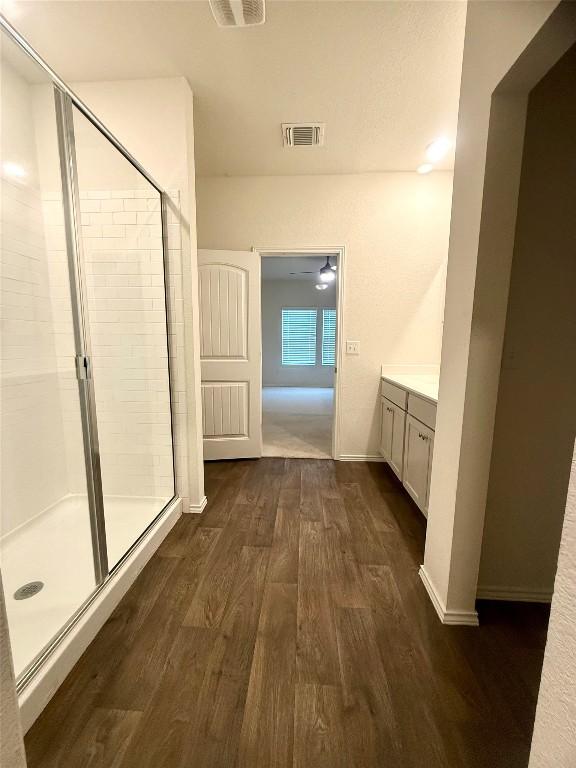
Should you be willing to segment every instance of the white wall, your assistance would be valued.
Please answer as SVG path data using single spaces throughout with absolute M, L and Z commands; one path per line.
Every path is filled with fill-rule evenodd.
M 154 189 L 85 191 L 81 172 L 80 208 L 82 219 L 82 235 L 100 457 L 104 495 L 156 497 L 159 509 L 173 494 L 173 477 L 161 229 L 159 194 Z M 65 238 L 58 202 L 44 201 L 52 280 L 51 291 L 61 314 L 57 350 L 61 369 L 71 368 L 71 393 L 78 388 L 70 354 L 74 347 Z M 65 424 L 73 433 L 67 435 L 66 446 L 69 457 L 69 492 L 85 493 L 84 472 L 72 471 L 73 457 L 82 455 L 81 434 L 72 431 L 80 416 L 76 407 L 71 413 L 66 413 Z M 82 144 L 77 142 L 78 165 L 82 169 Z
M 574 596 L 576 581 L 576 452 L 574 452 L 558 562 L 557 572 L 535 722 L 529 768 L 572 768 L 576 763 L 576 603 Z
M 410 172 L 340 176 L 198 178 L 197 183 L 198 207 L 197 212 L 199 247 L 224 249 L 277 248 L 346 246 L 345 293 L 342 311 L 343 339 L 360 340 L 360 356 L 345 357 L 341 372 L 341 455 L 366 457 L 378 455 L 379 429 L 377 399 L 381 364 L 438 364 L 440 353 L 444 276 L 453 175 L 445 171 L 422 176 Z
M 67 374 L 58 363 L 58 330 L 64 319 L 53 290 L 54 274 L 48 255 L 38 165 L 32 89 L 12 67 L 2 62 L 2 160 L 19 164 L 27 175 L 19 180 L 5 173 L 1 180 L 1 284 L 2 292 L 0 416 L 1 420 L 2 496 L 1 532 L 7 533 L 41 512 L 69 492 L 69 472 L 63 414 L 68 407 L 70 399 L 79 396 L 67 389 Z M 47 137 L 52 142 L 56 141 L 55 124 L 52 120 Z M 68 349 L 73 368 L 73 347 Z M 76 421 L 76 432 L 81 427 Z
M 179 493 L 197 509 L 204 496 L 199 363 L 196 240 L 194 166 L 193 111 L 192 93 L 185 78 L 169 78 L 73 84 L 73 89 L 165 190 L 179 192 L 179 206 L 175 211 L 180 225 L 177 246 L 173 248 L 169 237 L 169 251 L 172 345 L 173 352 L 172 367 L 173 406 L 176 418 L 176 472 Z M 98 166 L 102 161 L 102 152 L 94 149 L 91 178 L 94 189 L 102 189 L 103 179 L 98 177 Z M 100 174 L 104 173 L 106 166 L 103 162 Z M 104 188 L 110 188 L 109 178 Z
M 82 229 L 104 493 L 108 495 L 154 496 L 163 502 L 172 492 L 172 466 L 168 382 L 159 194 L 78 110 L 74 109 L 75 144 L 81 200 Z M 186 344 L 183 266 L 191 270 L 190 219 L 188 208 L 193 191 L 188 160 L 191 139 L 190 88 L 182 78 L 176 79 L 81 85 L 75 87 L 112 131 L 123 130 L 120 140 L 129 145 L 129 126 L 138 138 L 128 150 L 148 148 L 149 157 L 138 158 L 185 212 L 169 211 L 168 250 L 173 399 L 175 430 L 177 491 L 185 500 L 193 496 L 195 505 L 203 498 L 201 457 L 196 450 L 186 421 L 196 405 L 188 408 L 186 358 L 193 354 L 194 343 Z M 53 196 L 61 185 L 53 121 L 53 94 L 50 85 L 34 87 L 34 115 L 37 131 L 39 166 L 48 239 L 53 304 L 58 321 L 56 338 L 61 369 L 67 369 L 68 400 L 72 400 L 76 386 L 72 360 L 73 340 L 67 266 L 62 211 Z M 70 491 L 81 492 L 83 470 L 77 462 L 83 451 L 78 430 L 66 439 L 68 459 L 76 458 L 75 479 L 69 467 Z M 66 426 L 73 430 L 79 421 L 77 397 L 65 414 Z M 152 131 L 158 140 L 161 151 L 151 152 Z M 166 185 L 177 182 L 177 191 Z M 192 470 L 188 457 L 195 456 Z M 183 260 L 182 243 L 187 251 Z
M 190 194 L 187 163 L 186 134 L 189 128 L 186 112 L 188 97 L 192 97 L 189 85 L 183 77 L 68 83 L 70 87 L 126 148 L 166 190 L 178 189 Z M 116 181 L 118 189 L 133 189 L 135 176 L 133 169 L 128 165 L 121 165 L 107 147 L 107 143 L 96 134 L 82 116 L 75 124 L 75 131 L 83 151 L 86 175 L 95 190 L 110 188 L 111 178 Z M 36 99 L 50 103 L 53 99 L 51 87 L 38 87 Z M 46 157 L 53 169 L 52 155 L 57 156 L 57 147 L 45 147 Z M 43 183 L 47 189 L 50 170 L 41 168 Z M 43 115 L 38 114 L 37 121 L 39 125 Z
M 23 164 L 28 172 L 25 184 L 3 179 L 3 304 L 6 308 L 3 326 L 2 440 L 11 450 L 3 450 L 3 531 L 11 530 L 68 493 L 85 491 L 82 443 L 75 372 L 68 270 L 64 245 L 62 208 L 58 200 L 60 181 L 52 89 L 44 85 L 30 87 L 7 66 L 3 70 L 3 118 L 3 157 Z M 75 88 L 166 189 L 174 190 L 178 207 L 170 213 L 169 246 L 173 389 L 178 492 L 196 507 L 203 499 L 202 451 L 195 394 L 195 284 L 196 260 L 192 114 L 192 93 L 182 77 L 165 80 L 80 85 Z M 85 243 L 91 311 L 95 362 L 110 360 L 114 369 L 115 340 L 119 330 L 126 334 L 128 327 L 106 324 L 116 310 L 122 309 L 116 320 L 133 321 L 135 348 L 165 355 L 165 337 L 158 338 L 161 322 L 148 327 L 137 314 L 146 308 L 163 318 L 159 214 L 148 210 L 146 183 L 82 118 L 76 123 Z M 123 399 L 125 422 L 129 410 L 142 412 L 141 423 L 125 430 L 104 405 L 102 379 L 97 389 L 104 465 L 110 493 L 164 496 L 169 470 L 169 407 L 160 381 L 140 379 L 140 392 L 134 382 L 124 382 L 131 392 L 115 392 L 113 400 Z M 143 222 L 143 204 L 157 221 Z M 30 482 L 29 463 L 35 466 L 34 482 Z M 140 440 L 135 439 L 135 429 L 144 430 Z M 150 424 L 157 417 L 163 424 Z
M 336 283 L 331 283 L 325 291 L 317 291 L 314 286 L 315 280 L 263 280 L 262 285 L 262 386 L 279 387 L 289 386 L 302 387 L 332 387 L 334 383 L 334 366 L 323 366 L 321 358 L 322 330 L 322 308 L 336 308 Z M 316 366 L 282 366 L 281 316 L 283 307 L 318 308 Z
M 173 493 L 170 410 L 168 383 L 160 207 L 160 195 L 78 110 L 74 110 L 75 147 L 80 189 L 81 230 L 97 416 L 100 457 L 104 495 L 156 497 L 159 509 Z M 58 321 L 55 336 L 58 362 L 67 396 L 64 406 L 69 493 L 86 493 L 82 460 L 83 450 L 76 378 L 73 362 L 74 340 L 68 266 L 62 209 L 57 188 L 61 185 L 56 142 L 52 139 L 54 116 L 52 87 L 41 85 L 33 88 L 40 174 L 50 276 L 51 301 Z M 174 262 L 181 262 L 179 228 L 173 222 L 168 228 Z M 172 80 L 168 94 L 174 99 Z
M 425 557 L 423 574 L 440 605 L 458 621 L 473 620 L 495 412 L 519 181 L 527 90 L 528 86 L 515 82 L 512 93 L 499 95 L 497 109 L 491 102 L 495 88 L 546 22 L 557 2 L 472 2 L 468 4 L 454 179 L 454 198 L 451 223 L 440 384 Z M 546 45 L 538 45 L 535 58 L 543 75 L 569 45 L 571 29 L 560 22 L 547 33 Z M 485 179 L 491 111 L 500 149 L 489 157 L 492 176 Z
M 575 305 L 576 271 L 575 247 L 576 241 L 576 144 L 576 47 L 572 48 L 533 90 L 529 99 L 515 241 L 484 530 L 478 589 L 479 595 L 544 599 L 552 597 L 576 424 L 576 318 Z

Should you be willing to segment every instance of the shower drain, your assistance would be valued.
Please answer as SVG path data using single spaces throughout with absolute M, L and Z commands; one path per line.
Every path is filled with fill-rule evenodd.
M 44 586 L 44 583 L 40 581 L 34 581 L 23 585 L 16 590 L 14 594 L 14 600 L 23 600 L 32 597 L 42 590 Z

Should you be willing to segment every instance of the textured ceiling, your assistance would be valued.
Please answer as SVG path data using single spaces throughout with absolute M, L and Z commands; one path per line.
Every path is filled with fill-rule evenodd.
M 267 2 L 267 23 L 256 28 L 219 29 L 212 18 L 207 2 L 104 2 L 11 1 L 7 9 L 13 23 L 66 81 L 80 81 L 185 76 L 194 90 L 197 167 L 199 175 L 247 175 L 326 174 L 412 170 L 423 161 L 425 145 L 440 134 L 455 138 L 465 15 L 465 2 L 425 1 Z M 281 122 L 316 121 L 326 122 L 326 146 L 317 149 L 293 150 L 282 148 Z M 451 168 L 453 157 L 448 157 L 441 167 Z
M 301 256 L 266 256 L 262 258 L 262 279 L 267 280 L 303 280 L 315 283 L 319 281 L 319 271 L 326 263 L 327 255 Z M 330 260 L 331 264 L 337 264 L 337 256 L 331 255 Z

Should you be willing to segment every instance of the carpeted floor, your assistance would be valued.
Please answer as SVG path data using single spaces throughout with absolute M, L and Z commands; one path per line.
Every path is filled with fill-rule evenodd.
M 263 456 L 269 456 L 299 458 L 331 458 L 331 450 L 333 409 L 333 388 L 263 387 Z

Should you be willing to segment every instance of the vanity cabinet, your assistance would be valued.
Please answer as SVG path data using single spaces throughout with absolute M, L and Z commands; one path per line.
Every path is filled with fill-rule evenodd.
M 424 514 L 427 517 L 434 436 L 434 431 L 408 413 L 406 420 L 406 424 L 404 441 L 403 478 L 404 487 Z
M 381 383 L 381 431 L 380 452 L 407 491 L 423 513 L 427 518 L 434 439 L 434 431 L 436 415 L 436 403 L 429 398 L 420 396 L 412 391 L 404 390 L 401 386 L 383 379 Z
M 381 440 L 380 451 L 381 453 L 400 480 L 402 481 L 405 426 L 406 418 L 406 412 L 393 402 L 381 396 Z

